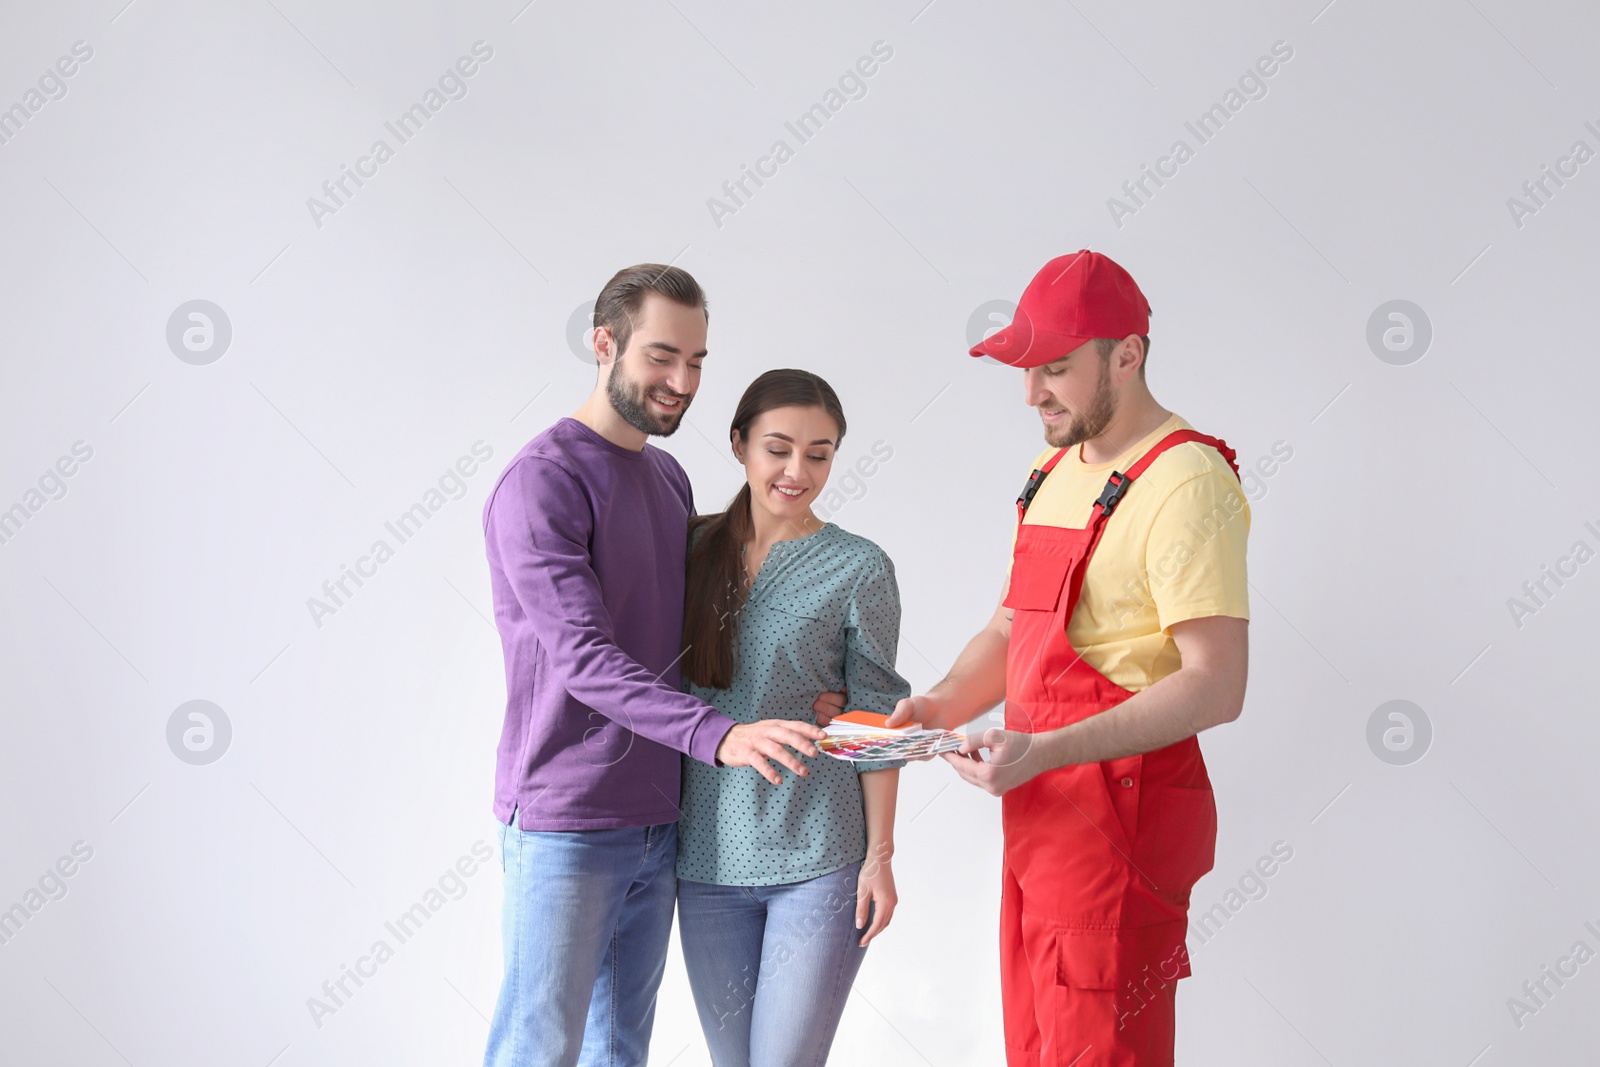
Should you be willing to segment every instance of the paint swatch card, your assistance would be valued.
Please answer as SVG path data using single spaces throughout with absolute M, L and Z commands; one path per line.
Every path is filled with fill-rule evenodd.
M 830 756 L 847 761 L 864 761 L 913 759 L 957 750 L 965 740 L 964 735 L 948 730 L 927 730 L 915 725 L 891 731 L 883 726 L 888 716 L 856 710 L 835 717 L 825 729 L 828 736 L 817 743 L 819 749 Z

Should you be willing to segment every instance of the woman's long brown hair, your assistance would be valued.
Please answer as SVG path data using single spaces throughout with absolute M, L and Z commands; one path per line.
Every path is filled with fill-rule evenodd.
M 750 486 L 747 480 L 723 513 L 693 517 L 690 522 L 691 542 L 697 530 L 705 529 L 688 555 L 685 607 L 683 674 L 692 681 L 707 688 L 725 689 L 731 687 L 736 666 L 736 649 L 739 619 L 746 592 L 742 561 L 742 549 L 753 533 Z M 748 386 L 733 415 L 730 431 L 748 448 L 750 426 L 763 413 L 780 407 L 821 407 L 837 424 L 841 442 L 847 424 L 837 394 L 823 378 L 809 372 L 795 369 L 777 369 L 763 373 Z

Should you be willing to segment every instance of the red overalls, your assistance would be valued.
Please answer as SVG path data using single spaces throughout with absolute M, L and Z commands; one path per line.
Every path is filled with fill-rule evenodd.
M 1196 737 L 1146 754 L 1050 770 L 1003 795 L 1004 856 L 1000 945 L 1007 1054 L 1010 1067 L 1163 1067 L 1172 1063 L 1174 981 L 1191 974 L 1185 940 L 1190 889 L 1213 866 L 1216 825 L 1214 798 Z M 1005 727 L 1030 734 L 1053 730 L 1107 710 L 1134 695 L 1090 667 L 1068 642 L 1067 627 L 1082 591 L 1086 568 L 1115 505 L 1156 457 L 1172 446 L 1192 440 L 1216 448 L 1236 471 L 1235 454 L 1222 440 L 1182 429 L 1160 440 L 1125 473 L 1113 472 L 1084 529 L 1022 524 L 1022 517 L 1040 483 L 1068 450 L 1062 449 L 1032 476 L 1018 503 L 1019 522 L 1006 607 L 1012 609 L 1005 710 Z

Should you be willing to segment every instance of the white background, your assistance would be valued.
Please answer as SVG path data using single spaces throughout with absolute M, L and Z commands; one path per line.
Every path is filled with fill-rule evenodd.
M 93 854 L 0 950 L 0 1058 L 9 1064 L 477 1064 L 499 983 L 499 870 L 490 863 L 321 1027 L 306 1005 L 480 839 L 493 846 L 492 776 L 505 692 L 480 533 L 481 502 L 507 459 L 586 395 L 595 373 L 568 346 L 568 322 L 619 266 L 671 260 L 695 273 L 711 297 L 711 357 L 688 426 L 664 444 L 689 470 L 703 508 L 719 507 L 739 484 L 724 444 L 734 399 L 762 369 L 805 366 L 836 385 L 850 418 L 843 463 L 885 441 L 894 455 L 832 519 L 890 551 L 906 601 L 900 667 L 919 689 L 934 682 L 991 610 L 1003 576 L 1015 495 L 1042 440 L 1016 371 L 966 357 L 974 310 L 1015 296 L 1049 257 L 1091 246 L 1127 265 L 1154 306 L 1149 381 L 1158 399 L 1253 462 L 1282 442 L 1293 452 L 1252 495 L 1252 679 L 1242 719 L 1203 737 L 1221 812 L 1216 868 L 1194 890 L 1197 911 L 1217 903 L 1280 840 L 1294 854 L 1195 956 L 1179 998 L 1179 1061 L 1207 1065 L 1570 1064 L 1593 1059 L 1600 963 L 1587 964 L 1519 1027 L 1506 1001 L 1600 925 L 1591 659 L 1600 565 L 1590 562 L 1518 621 L 1507 602 L 1581 540 L 1600 549 L 1600 497 L 1590 444 L 1598 162 L 1587 165 L 1518 225 L 1506 201 L 1600 125 L 1593 7 L 1489 0 L 1004 4 L 958 0 L 736 6 L 699 0 L 376 5 L 150 0 L 25 5 L 9 0 L 0 29 L 0 107 L 18 103 L 78 40 L 94 55 L 1 146 L 0 507 L 28 512 L 0 551 L 4 611 L 0 909 L 17 905 L 80 840 Z M 998 806 L 935 762 L 903 774 L 896 923 L 869 953 L 835 1045 L 840 1063 L 995 1064 L 1002 1058 L 997 973 Z M 334 615 L 313 623 L 307 602 L 481 439 L 494 457 Z M 659 1001 L 653 1063 L 707 1061 L 676 951 Z M 1367 720 L 1389 699 L 1415 701 L 1433 727 L 1424 759 L 1396 767 L 1368 748 Z M 190 766 L 168 748 L 168 718 L 195 698 L 223 708 L 233 735 L 222 759 Z M 1421 306 L 1434 336 L 1421 360 L 1391 365 L 1367 344 L 1368 318 L 1394 298 Z M 169 316 L 195 298 L 224 309 L 232 344 L 206 366 L 180 361 L 165 339 Z M 879 40 L 894 54 L 808 144 L 784 130 Z M 384 130 L 480 39 L 494 54 L 406 145 Z M 1185 130 L 1280 40 L 1294 53 L 1207 145 Z M 782 137 L 796 156 L 719 226 L 706 202 Z M 383 136 L 396 155 L 319 226 L 306 202 Z M 1196 154 L 1134 213 L 1115 220 L 1106 202 L 1184 137 Z M 36 513 L 27 494 L 78 440 L 94 453 Z

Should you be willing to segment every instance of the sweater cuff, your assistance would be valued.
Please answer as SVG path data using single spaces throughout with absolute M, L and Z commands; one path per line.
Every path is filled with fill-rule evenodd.
M 715 754 L 722 741 L 735 724 L 733 719 L 713 709 L 696 725 L 690 741 L 688 753 L 691 757 L 713 767 L 719 766 Z

